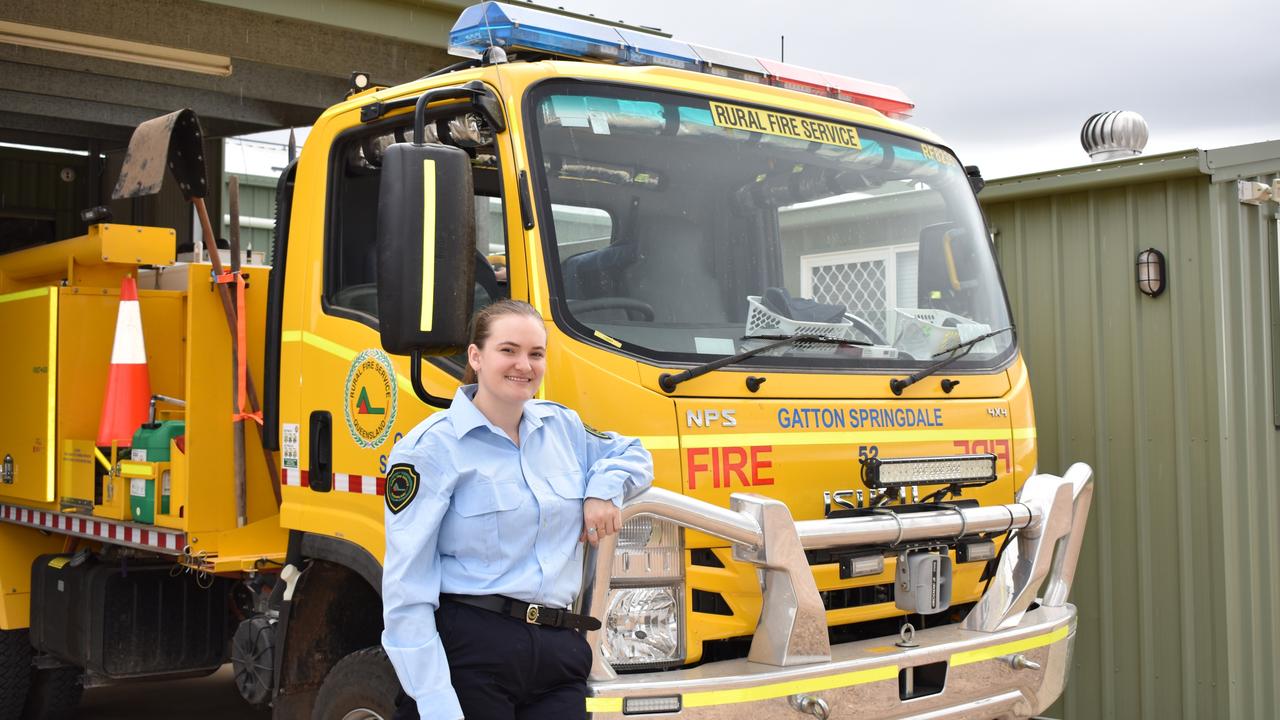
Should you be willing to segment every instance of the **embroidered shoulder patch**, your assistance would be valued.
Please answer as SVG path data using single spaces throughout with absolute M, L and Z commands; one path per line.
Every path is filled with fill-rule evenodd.
M 586 432 L 591 435 L 603 439 L 611 439 L 611 437 L 605 433 L 585 423 L 583 425 Z
M 385 496 L 387 507 L 393 514 L 397 514 L 407 506 L 417 494 L 420 477 L 414 466 L 408 464 L 400 463 L 392 466 L 386 475 Z

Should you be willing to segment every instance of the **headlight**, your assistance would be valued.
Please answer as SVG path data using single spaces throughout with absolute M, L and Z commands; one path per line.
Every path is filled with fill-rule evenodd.
M 616 667 L 629 667 L 679 664 L 684 660 L 683 605 L 683 529 L 673 523 L 646 514 L 630 519 L 620 531 L 613 561 L 611 588 L 606 606 L 601 651 L 605 659 Z
M 682 618 L 682 604 L 677 597 L 682 594 L 679 586 L 616 589 L 611 591 L 604 623 L 604 642 L 601 648 L 604 658 L 615 667 L 661 664 L 668 664 L 683 660 L 681 624 Z

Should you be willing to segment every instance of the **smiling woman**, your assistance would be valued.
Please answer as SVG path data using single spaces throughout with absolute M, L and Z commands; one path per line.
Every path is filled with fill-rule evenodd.
M 477 312 L 472 322 L 465 378 L 449 409 L 431 416 L 396 445 L 389 459 L 386 520 L 387 541 L 383 576 L 384 646 L 403 687 L 395 718 L 418 718 L 418 705 L 431 708 L 430 718 L 511 717 L 558 719 L 585 717 L 586 677 L 591 665 L 591 650 L 578 630 L 599 629 L 598 620 L 569 612 L 581 582 L 583 545 L 619 531 L 622 496 L 651 484 L 653 462 L 638 440 L 589 430 L 571 409 L 534 399 L 545 371 L 547 334 L 540 313 L 526 303 L 503 299 Z

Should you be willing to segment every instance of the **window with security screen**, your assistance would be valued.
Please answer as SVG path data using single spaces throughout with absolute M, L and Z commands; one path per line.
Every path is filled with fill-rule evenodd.
M 914 244 L 852 251 L 801 256 L 801 291 L 803 296 L 822 303 L 844 305 L 851 312 L 872 324 L 884 335 L 891 337 L 895 334 L 895 319 L 888 307 L 913 305 L 917 288 L 917 250 Z

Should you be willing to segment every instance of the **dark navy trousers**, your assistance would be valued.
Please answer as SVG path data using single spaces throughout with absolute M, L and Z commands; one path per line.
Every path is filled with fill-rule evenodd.
M 589 646 L 581 634 L 573 630 L 536 625 L 486 610 L 445 600 L 436 613 L 437 628 L 447 656 L 452 683 L 467 720 L 585 720 L 586 681 L 592 660 Z M 417 707 L 413 699 L 401 692 L 394 720 L 435 720 L 430 709 Z

